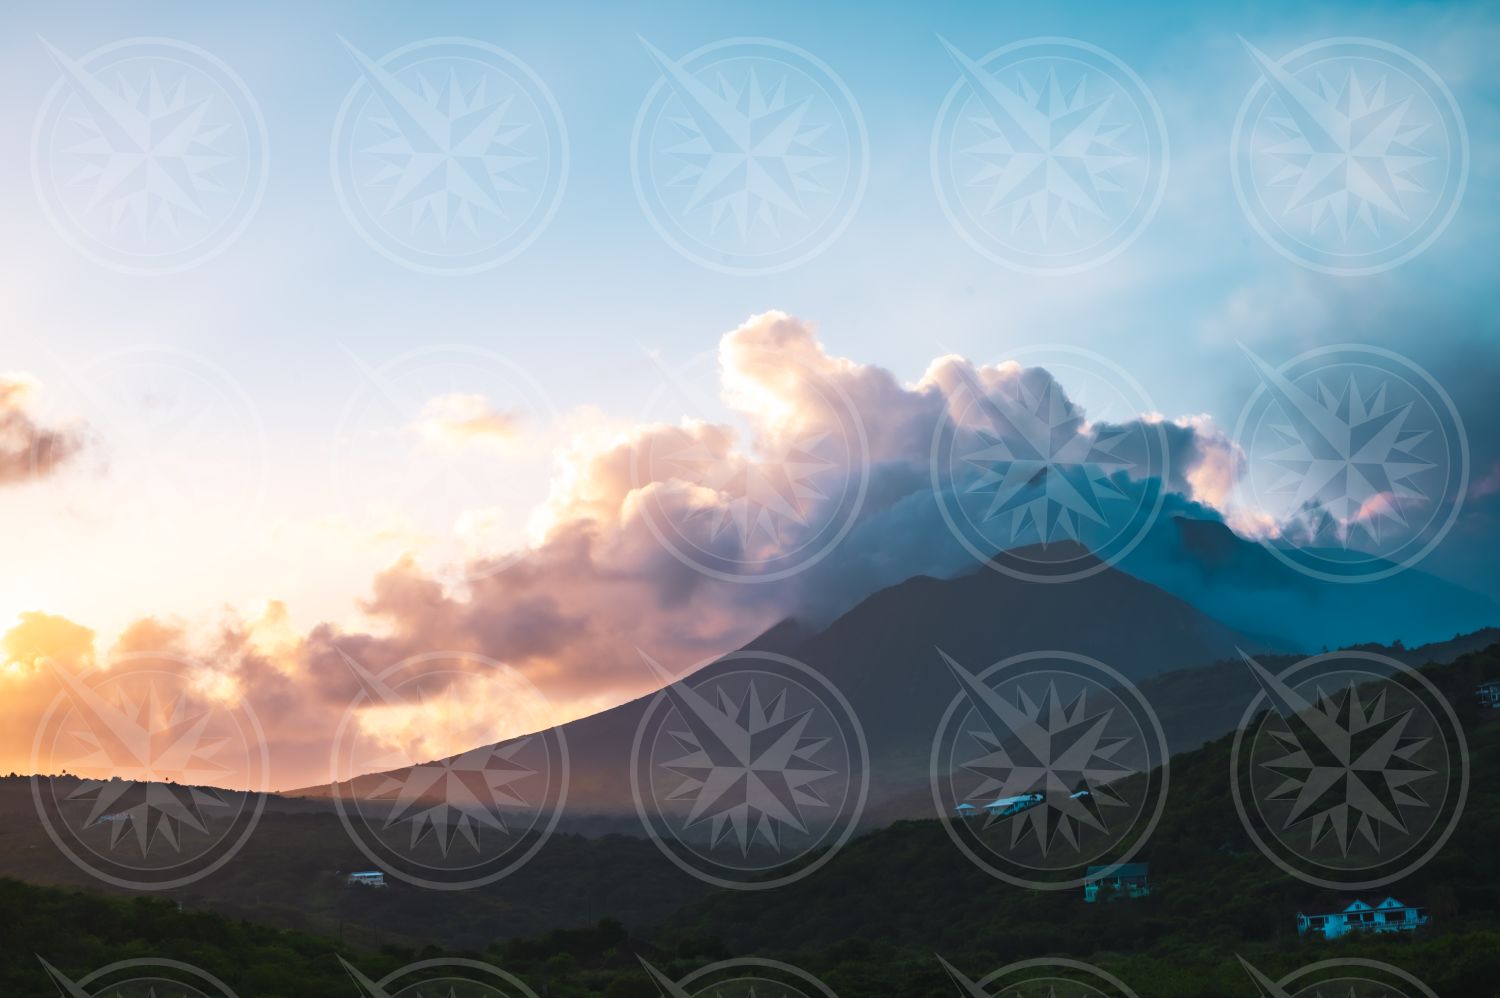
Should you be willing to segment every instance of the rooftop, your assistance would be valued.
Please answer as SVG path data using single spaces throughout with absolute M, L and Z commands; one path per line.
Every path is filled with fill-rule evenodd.
M 1125 863 L 1114 865 L 1088 866 L 1085 879 L 1093 879 L 1103 877 L 1117 877 L 1126 878 L 1139 877 L 1143 878 L 1148 876 L 1149 870 L 1149 863 Z

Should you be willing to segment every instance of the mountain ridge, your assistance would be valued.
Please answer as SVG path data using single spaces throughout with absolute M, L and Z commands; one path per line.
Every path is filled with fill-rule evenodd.
M 731 669 L 736 656 L 763 651 L 786 655 L 811 667 L 847 698 L 870 740 L 871 804 L 925 775 L 932 734 L 945 708 L 960 691 L 935 650 L 939 647 L 976 670 L 1013 655 L 1050 648 L 1103 660 L 1133 681 L 1229 656 L 1237 646 L 1265 650 L 1265 643 L 1220 624 L 1159 587 L 1102 564 L 1084 579 L 1047 584 L 1014 577 L 983 567 L 944 580 L 922 574 L 876 591 L 817 631 L 791 617 L 777 623 L 737 651 L 711 661 L 681 680 L 704 681 Z M 635 814 L 625 764 L 637 729 L 654 692 L 560 726 L 569 744 L 571 812 Z M 367 774 L 340 786 L 360 797 L 381 774 Z M 287 791 L 287 796 L 331 796 L 333 787 L 322 785 Z

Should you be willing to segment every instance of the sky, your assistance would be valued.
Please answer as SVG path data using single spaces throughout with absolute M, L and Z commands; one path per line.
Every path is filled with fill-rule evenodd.
M 15 706 L 55 695 L 43 656 L 101 666 L 115 650 L 156 649 L 207 663 L 214 696 L 345 704 L 353 681 L 338 652 L 361 646 L 377 664 L 447 643 L 515 665 L 550 698 L 548 720 L 586 713 L 648 687 L 650 676 L 615 663 L 632 642 L 657 641 L 681 668 L 740 642 L 811 597 L 817 573 L 744 585 L 721 540 L 784 544 L 742 504 L 719 507 L 742 453 L 813 449 L 802 470 L 821 468 L 829 412 L 842 433 L 852 406 L 866 439 L 834 435 L 874 472 L 828 497 L 804 480 L 814 536 L 759 563 L 769 576 L 814 558 L 842 579 L 840 502 L 888 514 L 926 471 L 935 425 L 961 425 L 963 385 L 1028 386 L 1007 362 L 1045 369 L 1094 424 L 1118 424 L 1149 443 L 1158 424 L 1189 434 L 1173 487 L 1253 537 L 1285 526 L 1244 491 L 1234 428 L 1266 385 L 1255 357 L 1275 368 L 1332 343 L 1391 350 L 1451 398 L 1430 415 L 1468 443 L 1464 513 L 1421 560 L 1421 569 L 1495 598 L 1496 511 L 1494 246 L 1500 83 L 1486 65 L 1500 38 L 1500 18 L 1491 4 L 1266 4 L 1245 12 L 1199 4 L 655 5 L 258 5 L 252 15 L 184 3 L 7 9 L 0 38 L 0 373 L 0 438 L 27 458 L 0 464 L 0 615 Z M 1315 42 L 1374 38 L 1381 53 L 1357 94 L 1409 155 L 1390 182 L 1407 216 L 1346 215 L 1371 244 L 1432 212 L 1430 243 L 1353 276 L 1273 231 L 1253 192 L 1278 189 L 1247 149 L 1275 141 L 1264 68 Z M 1104 190 L 1122 229 L 1078 206 L 1048 219 L 1073 256 L 1050 256 L 1010 206 L 973 221 L 994 142 L 966 73 L 1005 50 L 1042 55 L 1002 81 L 1036 87 L 1036 104 L 1080 123 L 1108 96 L 1096 137 L 1113 151 Z M 189 70 L 131 98 L 202 142 L 183 160 L 203 214 L 180 205 L 140 240 L 102 222 L 120 202 L 96 203 L 99 142 L 76 73 L 111 64 L 115 44 L 142 60 L 100 81 L 139 80 L 152 58 Z M 411 84 L 420 58 L 489 59 L 515 92 L 495 117 L 503 86 L 430 76 L 432 107 L 490 128 L 492 195 L 509 213 L 469 223 L 462 197 L 444 202 L 453 238 L 435 238 L 437 219 L 385 207 L 411 175 L 409 149 L 391 153 L 400 114 L 375 94 L 386 71 Z M 702 178 L 682 95 L 716 82 L 701 66 L 719 58 L 731 96 L 789 144 L 793 203 L 717 201 Z M 1104 72 L 1100 91 L 1046 90 L 1045 55 L 1059 50 Z M 316 779 L 327 740 L 309 735 L 277 785 Z M 671 474 L 639 456 L 661 426 L 677 426 Z M 934 568 L 892 537 L 886 574 Z M 706 532 L 684 557 L 675 517 L 685 509 Z M 1425 64 L 1441 82 L 1388 113 Z M 30 737 L 0 747 L 0 768 L 26 768 Z M 1375 86 L 1382 65 L 1404 68 L 1389 97 Z M 643 459 L 650 485 L 692 485 L 663 501 L 639 480 Z M 694 216 L 679 210 L 693 183 L 708 200 Z M 706 472 L 683 472 L 682 451 L 697 448 Z M 315 728 L 331 715 L 322 707 L 292 714 Z M 751 237 L 731 240 L 744 209 Z

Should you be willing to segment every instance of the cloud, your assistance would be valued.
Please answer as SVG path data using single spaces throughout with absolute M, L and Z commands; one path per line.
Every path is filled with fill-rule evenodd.
M 424 406 L 416 421 L 416 429 L 428 443 L 441 446 L 458 446 L 471 443 L 506 441 L 514 438 L 519 433 L 519 418 L 516 413 L 496 410 L 482 394 L 452 393 L 430 399 Z
M 46 428 L 39 425 L 31 410 L 38 387 L 36 381 L 24 373 L 0 373 L 0 486 L 51 475 L 83 449 L 83 439 L 80 433 Z
M 703 403 L 675 397 L 659 421 L 618 427 L 586 419 L 559 449 L 549 497 L 532 518 L 533 540 L 524 550 L 441 577 L 469 580 L 452 587 L 408 557 L 380 572 L 361 605 L 362 625 L 322 623 L 298 635 L 277 603 L 251 619 L 231 618 L 206 638 L 190 640 L 180 625 L 141 620 L 109 652 L 169 649 L 196 670 L 191 687 L 208 700 L 242 700 L 260 717 L 274 748 L 273 783 L 284 788 L 326 780 L 334 731 L 349 712 L 364 732 L 410 754 L 438 750 L 409 710 L 366 705 L 359 672 L 419 677 L 435 730 L 470 729 L 479 718 L 463 704 L 504 700 L 507 685 L 522 682 L 545 698 L 491 725 L 492 740 L 595 711 L 653 688 L 637 647 L 679 672 L 743 643 L 788 616 L 820 624 L 875 590 L 917 574 L 949 575 L 977 566 L 934 502 L 931 454 L 939 430 L 977 434 L 971 393 L 1046 400 L 1080 416 L 1072 430 L 1087 449 L 1106 439 L 1163 438 L 1171 470 L 1165 483 L 1117 472 L 1108 488 L 1136 500 L 1163 487 L 1217 509 L 1227 503 L 1240 458 L 1207 419 L 1121 413 L 1116 423 L 1089 422 L 1049 371 L 1012 362 L 981 366 L 956 356 L 939 357 L 915 383 L 905 384 L 882 368 L 828 354 L 811 325 L 778 311 L 752 317 L 721 339 L 713 377 L 675 386 Z M 508 433 L 511 425 L 477 396 L 448 396 L 424 410 L 423 425 L 440 440 L 454 442 Z M 984 472 L 977 466 L 952 487 L 966 489 Z
M 1483 475 L 1476 477 L 1469 491 L 1469 498 L 1477 500 L 1500 494 L 1500 462 L 1495 462 Z
M 718 421 L 688 407 L 681 419 L 587 431 L 563 447 L 550 496 L 534 520 L 536 540 L 521 558 L 492 573 L 474 564 L 463 592 L 451 591 L 408 559 L 380 574 L 362 607 L 371 623 L 365 631 L 320 625 L 302 643 L 298 668 L 333 701 L 356 694 L 342 653 L 377 671 L 435 649 L 484 655 L 518 671 L 546 695 L 562 718 L 639 694 L 653 685 L 634 651 L 639 646 L 680 670 L 737 645 L 789 615 L 818 624 L 878 588 L 919 573 L 950 574 L 976 565 L 944 522 L 933 498 L 930 459 L 935 431 L 964 411 L 959 396 L 972 383 L 989 392 L 1048 386 L 1065 402 L 1063 389 L 1047 371 L 1011 363 L 979 367 L 959 357 L 940 357 L 915 384 L 902 384 L 890 371 L 827 354 L 810 325 L 781 312 L 755 316 L 723 337 L 717 356 L 717 383 L 707 388 L 728 414 Z M 1223 502 L 1237 465 L 1228 442 L 1206 419 L 1168 423 L 1178 475 L 1170 484 L 1204 502 Z M 751 577 L 814 549 L 847 517 L 848 531 L 829 553 L 771 584 L 745 583 L 723 568 Z M 850 502 L 851 478 L 864 481 L 858 504 Z

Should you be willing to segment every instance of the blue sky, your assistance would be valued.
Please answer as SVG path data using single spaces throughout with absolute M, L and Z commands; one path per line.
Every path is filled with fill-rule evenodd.
M 954 352 L 989 363 L 1028 343 L 1067 343 L 1095 350 L 1128 368 L 1167 416 L 1207 413 L 1230 427 L 1257 380 L 1236 342 L 1278 362 L 1312 346 L 1350 340 L 1393 348 L 1433 372 L 1458 402 L 1468 424 L 1476 479 L 1495 462 L 1488 380 L 1496 372 L 1494 246 L 1500 81 L 1487 66 L 1500 40 L 1500 18 L 1490 4 L 1274 4 L 1243 11 L 1198 4 L 697 5 L 347 4 L 257 4 L 252 13 L 190 3 L 11 8 L 3 16 L 4 99 L 0 101 L 0 291 L 6 326 L 0 369 L 28 371 L 52 391 L 70 366 L 126 344 L 151 343 L 188 350 L 229 372 L 260 413 L 268 454 L 267 518 L 283 526 L 288 550 L 270 553 L 258 537 L 205 569 L 201 548 L 190 558 L 132 549 L 128 528 L 93 510 L 72 521 L 39 489 L 0 497 L 12 524 L 45 510 L 62 523 L 10 539 L 36 572 L 0 593 L 0 611 L 45 608 L 120 625 L 149 600 L 107 595 L 119 582 L 79 584 L 78 573 L 92 561 L 118 580 L 133 568 L 153 577 L 146 594 L 189 615 L 223 602 L 286 597 L 305 620 L 320 619 L 356 598 L 385 550 L 342 559 L 335 541 L 310 541 L 291 523 L 336 507 L 327 442 L 363 381 L 350 353 L 374 365 L 431 344 L 470 344 L 504 355 L 541 384 L 561 414 L 587 406 L 624 421 L 643 412 L 660 380 L 645 350 L 678 365 L 706 352 L 748 315 L 776 308 L 817 323 L 828 351 L 916 380 L 934 356 Z M 1338 34 L 1396 42 L 1437 69 L 1463 109 L 1471 144 L 1470 182 L 1457 217 L 1420 257 L 1375 277 L 1343 278 L 1317 274 L 1279 256 L 1247 225 L 1231 186 L 1228 149 L 1237 109 L 1259 74 L 1239 37 L 1274 55 Z M 1117 258 L 1083 274 L 1052 278 L 1012 273 L 979 255 L 952 231 L 934 192 L 928 156 L 937 109 L 959 73 L 938 39 L 944 36 L 976 57 L 1017 40 L 1047 35 L 1076 37 L 1107 49 L 1135 69 L 1157 98 L 1171 138 L 1170 176 L 1162 206 L 1138 240 Z M 349 225 L 333 194 L 328 152 L 337 109 L 360 75 L 339 36 L 375 56 L 420 39 L 448 34 L 485 40 L 526 61 L 557 98 L 571 143 L 570 171 L 559 211 L 535 242 L 513 261 L 475 276 L 445 277 L 413 272 L 378 256 Z M 264 200 L 243 236 L 216 258 L 177 275 L 145 278 L 115 272 L 80 257 L 47 222 L 29 173 L 34 120 L 61 73 L 40 39 L 75 57 L 122 37 L 163 35 L 204 47 L 236 70 L 261 107 L 269 134 L 270 172 Z M 839 74 L 857 100 L 869 134 L 869 186 L 847 230 L 824 252 L 790 272 L 748 277 L 719 274 L 679 255 L 657 235 L 637 200 L 628 158 L 640 103 L 661 77 L 640 37 L 672 56 L 729 36 L 767 36 L 810 50 Z M 1478 543 L 1447 545 L 1426 566 L 1493 592 L 1482 571 L 1494 539 L 1481 531 Z M 517 502 L 546 495 L 546 470 L 529 466 Z

